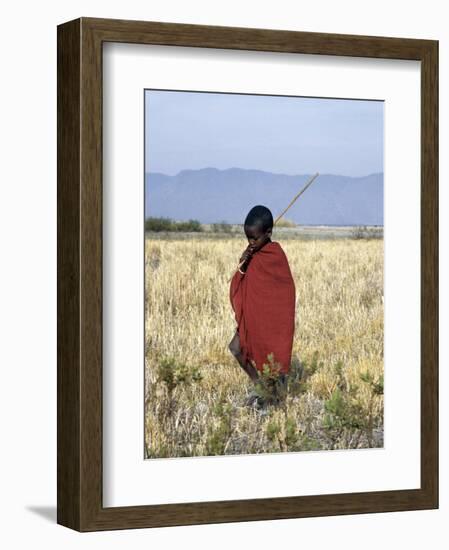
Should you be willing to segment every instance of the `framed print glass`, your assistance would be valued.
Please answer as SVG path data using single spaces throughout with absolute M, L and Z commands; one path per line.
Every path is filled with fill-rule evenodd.
M 437 225 L 437 41 L 82 18 L 58 26 L 58 523 L 81 531 L 434 508 L 438 503 L 437 374 Z

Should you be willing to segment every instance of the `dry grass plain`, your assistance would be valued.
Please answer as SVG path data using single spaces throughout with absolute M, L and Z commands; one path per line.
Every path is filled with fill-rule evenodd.
M 244 401 L 253 385 L 227 349 L 235 330 L 235 323 L 229 299 L 229 278 L 246 244 L 245 239 L 234 235 L 164 235 L 147 233 L 145 249 L 145 445 L 147 458 L 195 456 L 378 447 L 383 445 L 383 238 L 310 238 L 273 236 L 282 246 L 288 258 L 296 287 L 296 324 L 292 366 L 287 395 L 280 406 L 271 406 L 261 411 L 245 406 Z

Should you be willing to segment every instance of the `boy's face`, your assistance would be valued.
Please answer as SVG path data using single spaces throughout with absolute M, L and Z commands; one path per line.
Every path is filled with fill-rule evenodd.
M 262 227 L 259 223 L 254 225 L 244 225 L 244 231 L 250 245 L 252 245 L 253 251 L 254 252 L 258 250 L 265 244 L 270 240 L 272 233 L 272 228 L 268 229 L 267 231 L 263 231 Z

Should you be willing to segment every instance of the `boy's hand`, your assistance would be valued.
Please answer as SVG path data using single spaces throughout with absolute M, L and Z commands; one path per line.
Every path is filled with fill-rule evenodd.
M 239 263 L 248 263 L 251 258 L 255 248 L 255 245 L 249 244 L 245 250 L 240 258 Z

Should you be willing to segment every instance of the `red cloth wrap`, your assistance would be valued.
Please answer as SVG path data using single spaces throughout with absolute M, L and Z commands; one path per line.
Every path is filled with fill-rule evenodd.
M 254 362 L 257 369 L 262 372 L 264 362 L 269 365 L 268 354 L 273 353 L 274 361 L 278 363 L 279 373 L 288 373 L 290 369 L 295 322 L 295 286 L 286 255 L 278 242 L 269 242 L 258 251 L 254 253 L 248 265 L 247 272 L 243 275 L 237 270 L 232 279 L 230 286 L 230 299 L 238 327 L 241 351 L 246 361 Z

